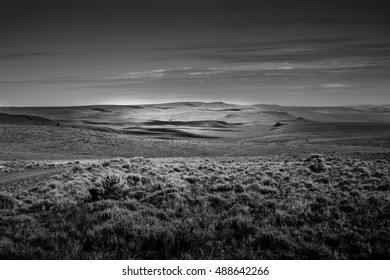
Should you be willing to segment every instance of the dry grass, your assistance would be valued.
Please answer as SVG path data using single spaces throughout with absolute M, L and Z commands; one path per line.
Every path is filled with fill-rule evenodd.
M 16 193 L 0 193 L 0 258 L 5 259 L 388 259 L 390 255 L 390 179 L 388 158 L 379 159 L 375 157 L 362 159 L 312 154 L 304 156 L 233 158 L 179 158 L 171 159 L 119 158 L 86 164 L 75 164 L 70 172 L 57 175 Z

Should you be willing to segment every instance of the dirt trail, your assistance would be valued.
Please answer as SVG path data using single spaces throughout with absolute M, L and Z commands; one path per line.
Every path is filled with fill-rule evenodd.
M 0 174 L 0 186 L 4 186 L 20 182 L 21 181 L 32 179 L 39 179 L 52 175 L 68 171 L 70 168 L 61 167 L 61 168 L 50 169 L 42 170 L 35 170 L 24 172 L 13 173 L 2 175 L 4 174 Z M 1 188 L 0 188 L 1 191 L 3 189 Z

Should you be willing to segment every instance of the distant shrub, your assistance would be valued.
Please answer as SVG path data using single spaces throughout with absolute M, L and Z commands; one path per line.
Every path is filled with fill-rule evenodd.
M 232 207 L 234 204 L 228 199 L 219 195 L 219 194 L 212 194 L 207 197 L 211 207 L 220 210 L 226 210 Z
M 138 185 L 138 184 L 142 185 L 142 182 L 143 176 L 139 174 L 132 174 L 134 173 L 127 175 L 127 178 L 126 176 L 127 183 L 129 187 Z
M 325 177 L 322 177 L 315 179 L 315 182 L 326 184 L 328 184 L 330 182 L 330 178 L 323 176 Z
M 361 188 L 364 190 L 374 190 L 375 188 L 375 186 L 371 184 L 367 183 L 363 184 L 362 183 Z
M 191 184 L 195 184 L 198 180 L 199 182 L 199 178 L 195 176 L 186 176 L 184 179 Z
M 82 168 L 78 163 L 77 165 L 73 166 L 71 170 L 73 174 L 74 173 L 77 173 L 82 172 L 83 169 Z
M 110 161 L 113 163 L 120 163 L 124 164 L 129 162 L 128 161 L 126 158 L 120 157 L 119 158 L 115 158 Z
M 295 192 L 300 193 L 307 193 L 307 191 L 308 191 L 306 187 L 298 187 L 300 188 L 297 188 L 296 187 Z
M 305 162 L 308 162 L 309 166 L 308 166 L 311 171 L 317 173 L 326 171 L 325 160 L 322 154 L 313 153 L 315 154 L 310 154 L 305 160 Z
M 378 185 L 377 188 L 378 191 L 390 191 L 390 182 L 385 182 L 383 183 Z
M 303 174 L 304 175 L 310 175 L 312 173 L 311 169 L 310 169 L 306 167 L 299 167 L 298 169 L 299 173 Z
M 310 180 L 305 180 L 307 181 L 302 181 L 301 184 L 305 187 L 311 189 L 314 187 L 314 183 L 313 185 L 314 182 Z
M 141 164 L 149 164 L 150 162 L 150 160 L 143 157 L 134 157 L 128 160 L 132 163 Z
M 60 187 L 60 182 L 57 180 L 51 180 L 53 181 L 49 181 L 47 184 L 47 185 L 50 189 L 54 189 L 58 187 L 59 185 Z
M 124 164 L 123 163 L 122 168 L 126 169 L 130 169 L 130 164 Z
M 339 186 L 338 184 L 340 190 L 343 191 L 351 191 L 352 189 L 352 187 L 348 185 L 344 184 L 340 184 L 339 182 Z
M 275 187 L 265 186 L 260 186 L 258 190 L 259 193 L 264 194 L 276 194 L 278 193 L 277 189 L 273 188 Z
M 360 192 L 357 190 L 352 190 L 350 193 L 351 196 L 356 197 L 357 197 L 357 198 L 361 196 Z
M 324 156 L 321 154 L 315 153 L 311 153 L 313 154 L 308 155 L 305 160 L 306 161 L 310 161 L 320 159 L 324 159 Z
M 378 178 L 382 178 L 386 176 L 385 172 L 384 172 L 380 170 L 376 170 L 373 174 L 373 176 Z
M 181 178 L 175 177 L 170 177 L 164 182 L 168 188 L 172 188 L 180 190 L 184 190 L 184 188 L 188 185 L 187 181 L 182 180 Z
M 355 207 L 350 204 L 343 204 L 339 206 L 339 209 L 343 212 L 350 213 L 356 211 Z
M 0 193 L 0 209 L 12 209 L 14 207 L 15 203 L 14 199 L 9 195 L 8 194 Z
M 274 179 L 270 178 L 267 178 L 263 180 L 262 183 L 264 186 L 274 186 L 276 185 L 276 181 Z
M 371 173 L 369 169 L 363 166 L 358 166 L 360 167 L 357 167 L 356 171 L 360 173 L 362 176 L 367 177 L 371 177 Z
M 214 192 L 223 192 L 232 191 L 233 187 L 231 185 L 227 184 L 218 183 L 209 188 L 209 191 Z

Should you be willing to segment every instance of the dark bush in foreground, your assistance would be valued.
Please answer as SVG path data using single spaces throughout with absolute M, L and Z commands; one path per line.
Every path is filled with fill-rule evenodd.
M 87 166 L 78 165 L 69 172 L 42 182 L 26 190 L 22 189 L 15 193 L 0 193 L 0 258 L 5 259 L 390 259 L 390 230 L 389 161 L 370 161 L 362 162 L 356 159 L 330 157 L 314 154 L 302 159 L 276 161 L 271 158 L 223 159 L 219 160 L 203 159 L 181 159 L 149 160 L 141 158 L 129 159 L 117 159 Z

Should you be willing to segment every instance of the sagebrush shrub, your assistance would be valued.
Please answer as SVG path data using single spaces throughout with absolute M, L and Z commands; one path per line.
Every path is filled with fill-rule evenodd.
M 369 169 L 368 168 L 363 166 L 359 166 L 356 170 L 357 171 L 362 175 L 360 176 L 367 177 L 371 177 L 371 173 Z
M 305 162 L 308 162 L 309 166 L 308 166 L 311 171 L 316 173 L 323 172 L 326 170 L 326 166 L 325 163 L 326 161 L 322 154 L 321 154 L 313 153 L 315 154 L 311 154 L 306 158 Z
M 82 170 L 82 167 L 78 164 L 73 166 L 71 171 L 73 172 L 71 173 L 77 173 L 82 172 L 83 168 Z
M 12 209 L 14 206 L 15 202 L 13 198 L 9 195 L 8 194 L 0 193 L 0 209 Z
M 98 192 L 96 193 L 101 196 L 102 199 L 107 199 L 109 198 L 114 199 L 118 199 L 124 196 L 125 191 L 128 189 L 126 182 L 118 175 L 116 174 L 109 174 L 102 178 L 97 182 L 95 183 L 95 187 L 94 192 Z

